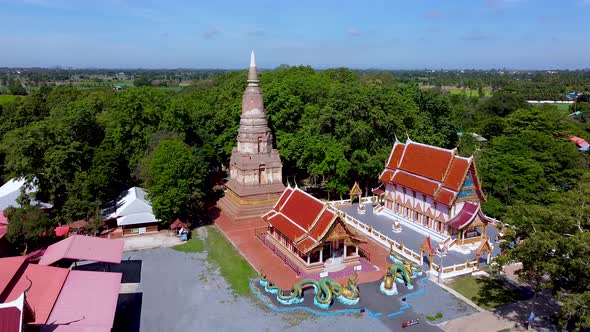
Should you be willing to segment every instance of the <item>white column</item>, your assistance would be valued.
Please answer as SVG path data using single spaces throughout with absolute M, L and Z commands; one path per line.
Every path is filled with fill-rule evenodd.
M 346 257 L 347 253 L 347 248 L 346 244 L 344 244 L 343 255 L 343 257 Z
M 358 246 L 355 247 L 356 251 L 356 255 L 358 256 L 359 255 L 358 252 Z
M 320 252 L 320 262 L 324 263 L 323 262 L 323 248 Z
M 310 256 L 308 253 L 307 258 L 307 264 L 310 264 Z

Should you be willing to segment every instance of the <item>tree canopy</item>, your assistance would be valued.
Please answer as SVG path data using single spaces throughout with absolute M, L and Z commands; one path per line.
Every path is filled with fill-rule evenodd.
M 540 287 L 547 287 L 563 298 L 562 322 L 588 324 L 588 312 L 579 307 L 588 297 L 588 271 L 590 174 L 588 154 L 580 151 L 567 138 L 572 135 L 590 139 L 587 100 L 581 100 L 570 111 L 551 106 L 537 107 L 523 102 L 531 96 L 554 96 L 579 83 L 580 77 L 564 73 L 568 85 L 556 89 L 551 78 L 537 81 L 538 75 L 514 74 L 520 79 L 508 82 L 502 74 L 466 73 L 462 76 L 441 73 L 429 78 L 409 77 L 409 73 L 375 72 L 356 72 L 343 68 L 318 71 L 308 67 L 282 66 L 274 70 L 262 72 L 260 76 L 266 110 L 282 160 L 285 181 L 297 182 L 323 198 L 343 196 L 356 180 L 366 192 L 379 185 L 378 177 L 396 139 L 403 141 L 408 137 L 415 141 L 450 148 L 458 147 L 461 155 L 474 156 L 487 200 L 483 207 L 487 213 L 507 223 L 506 260 L 523 261 L 522 275 Z M 134 87 L 121 91 L 67 87 L 47 87 L 3 105 L 0 111 L 0 173 L 4 180 L 24 176 L 38 179 L 38 198 L 55 206 L 48 215 L 28 206 L 8 211 L 10 216 L 9 241 L 40 246 L 24 233 L 49 234 L 58 223 L 96 217 L 98 211 L 125 189 L 137 185 L 145 186 L 157 217 L 165 223 L 181 218 L 190 219 L 204 212 L 209 195 L 220 170 L 227 168 L 238 130 L 242 95 L 246 82 L 246 71 L 235 71 L 222 74 L 177 91 L 149 86 Z M 452 94 L 438 85 L 449 84 L 480 90 L 478 95 Z M 137 72 L 136 85 L 166 78 Z M 474 142 L 471 132 L 487 138 L 487 143 Z M 494 91 L 491 97 L 486 96 L 483 84 L 491 84 Z M 433 90 L 417 83 L 437 85 Z

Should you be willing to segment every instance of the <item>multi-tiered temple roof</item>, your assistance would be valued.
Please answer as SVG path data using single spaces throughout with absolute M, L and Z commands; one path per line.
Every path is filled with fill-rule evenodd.
M 303 253 L 306 253 L 322 244 L 322 241 L 334 227 L 338 220 L 339 215 L 337 211 L 327 203 L 325 203 L 297 188 L 287 187 L 277 202 L 269 212 L 262 216 L 262 219 L 274 227 L 293 242 L 295 247 Z M 354 231 L 350 230 L 343 222 L 339 223 L 345 232 L 349 233 L 351 237 L 361 241 Z
M 460 197 L 462 188 L 466 179 L 470 176 L 473 182 L 475 189 L 473 193 L 479 200 L 485 200 L 477 175 L 472 157 L 468 158 L 459 156 L 456 149 L 445 149 L 415 142 L 408 138 L 404 144 L 396 140 L 385 169 L 380 176 L 380 180 L 385 183 L 399 185 L 433 197 L 434 201 L 450 206 Z

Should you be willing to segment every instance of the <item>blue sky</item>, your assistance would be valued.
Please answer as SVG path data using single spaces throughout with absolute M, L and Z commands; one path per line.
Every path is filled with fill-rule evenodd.
M 259 68 L 272 68 L 281 64 L 310 65 L 317 68 L 336 67 L 400 69 L 431 68 L 498 68 L 541 69 L 590 68 L 590 0 L 388 0 L 384 1 L 272 0 L 231 1 L 225 0 L 170 0 L 166 1 L 100 0 L 0 0 L 0 66 L 57 66 L 127 68 L 244 68 L 249 64 L 249 49 L 255 49 Z

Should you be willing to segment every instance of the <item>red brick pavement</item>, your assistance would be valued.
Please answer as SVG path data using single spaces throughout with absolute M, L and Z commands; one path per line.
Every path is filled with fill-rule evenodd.
M 274 284 L 284 289 L 290 289 L 293 285 L 301 280 L 293 270 L 289 267 L 256 237 L 254 229 L 266 227 L 266 223 L 260 219 L 235 222 L 231 220 L 222 211 L 215 221 L 215 223 L 218 228 L 238 250 L 253 267 L 258 272 L 263 271 Z M 374 241 L 370 240 L 362 246 L 371 256 L 371 263 L 380 268 L 376 271 L 364 272 L 359 273 L 359 278 L 358 283 L 365 283 L 381 279 L 390 263 L 388 261 L 389 250 Z M 345 285 L 348 278 L 344 277 L 335 280 Z

